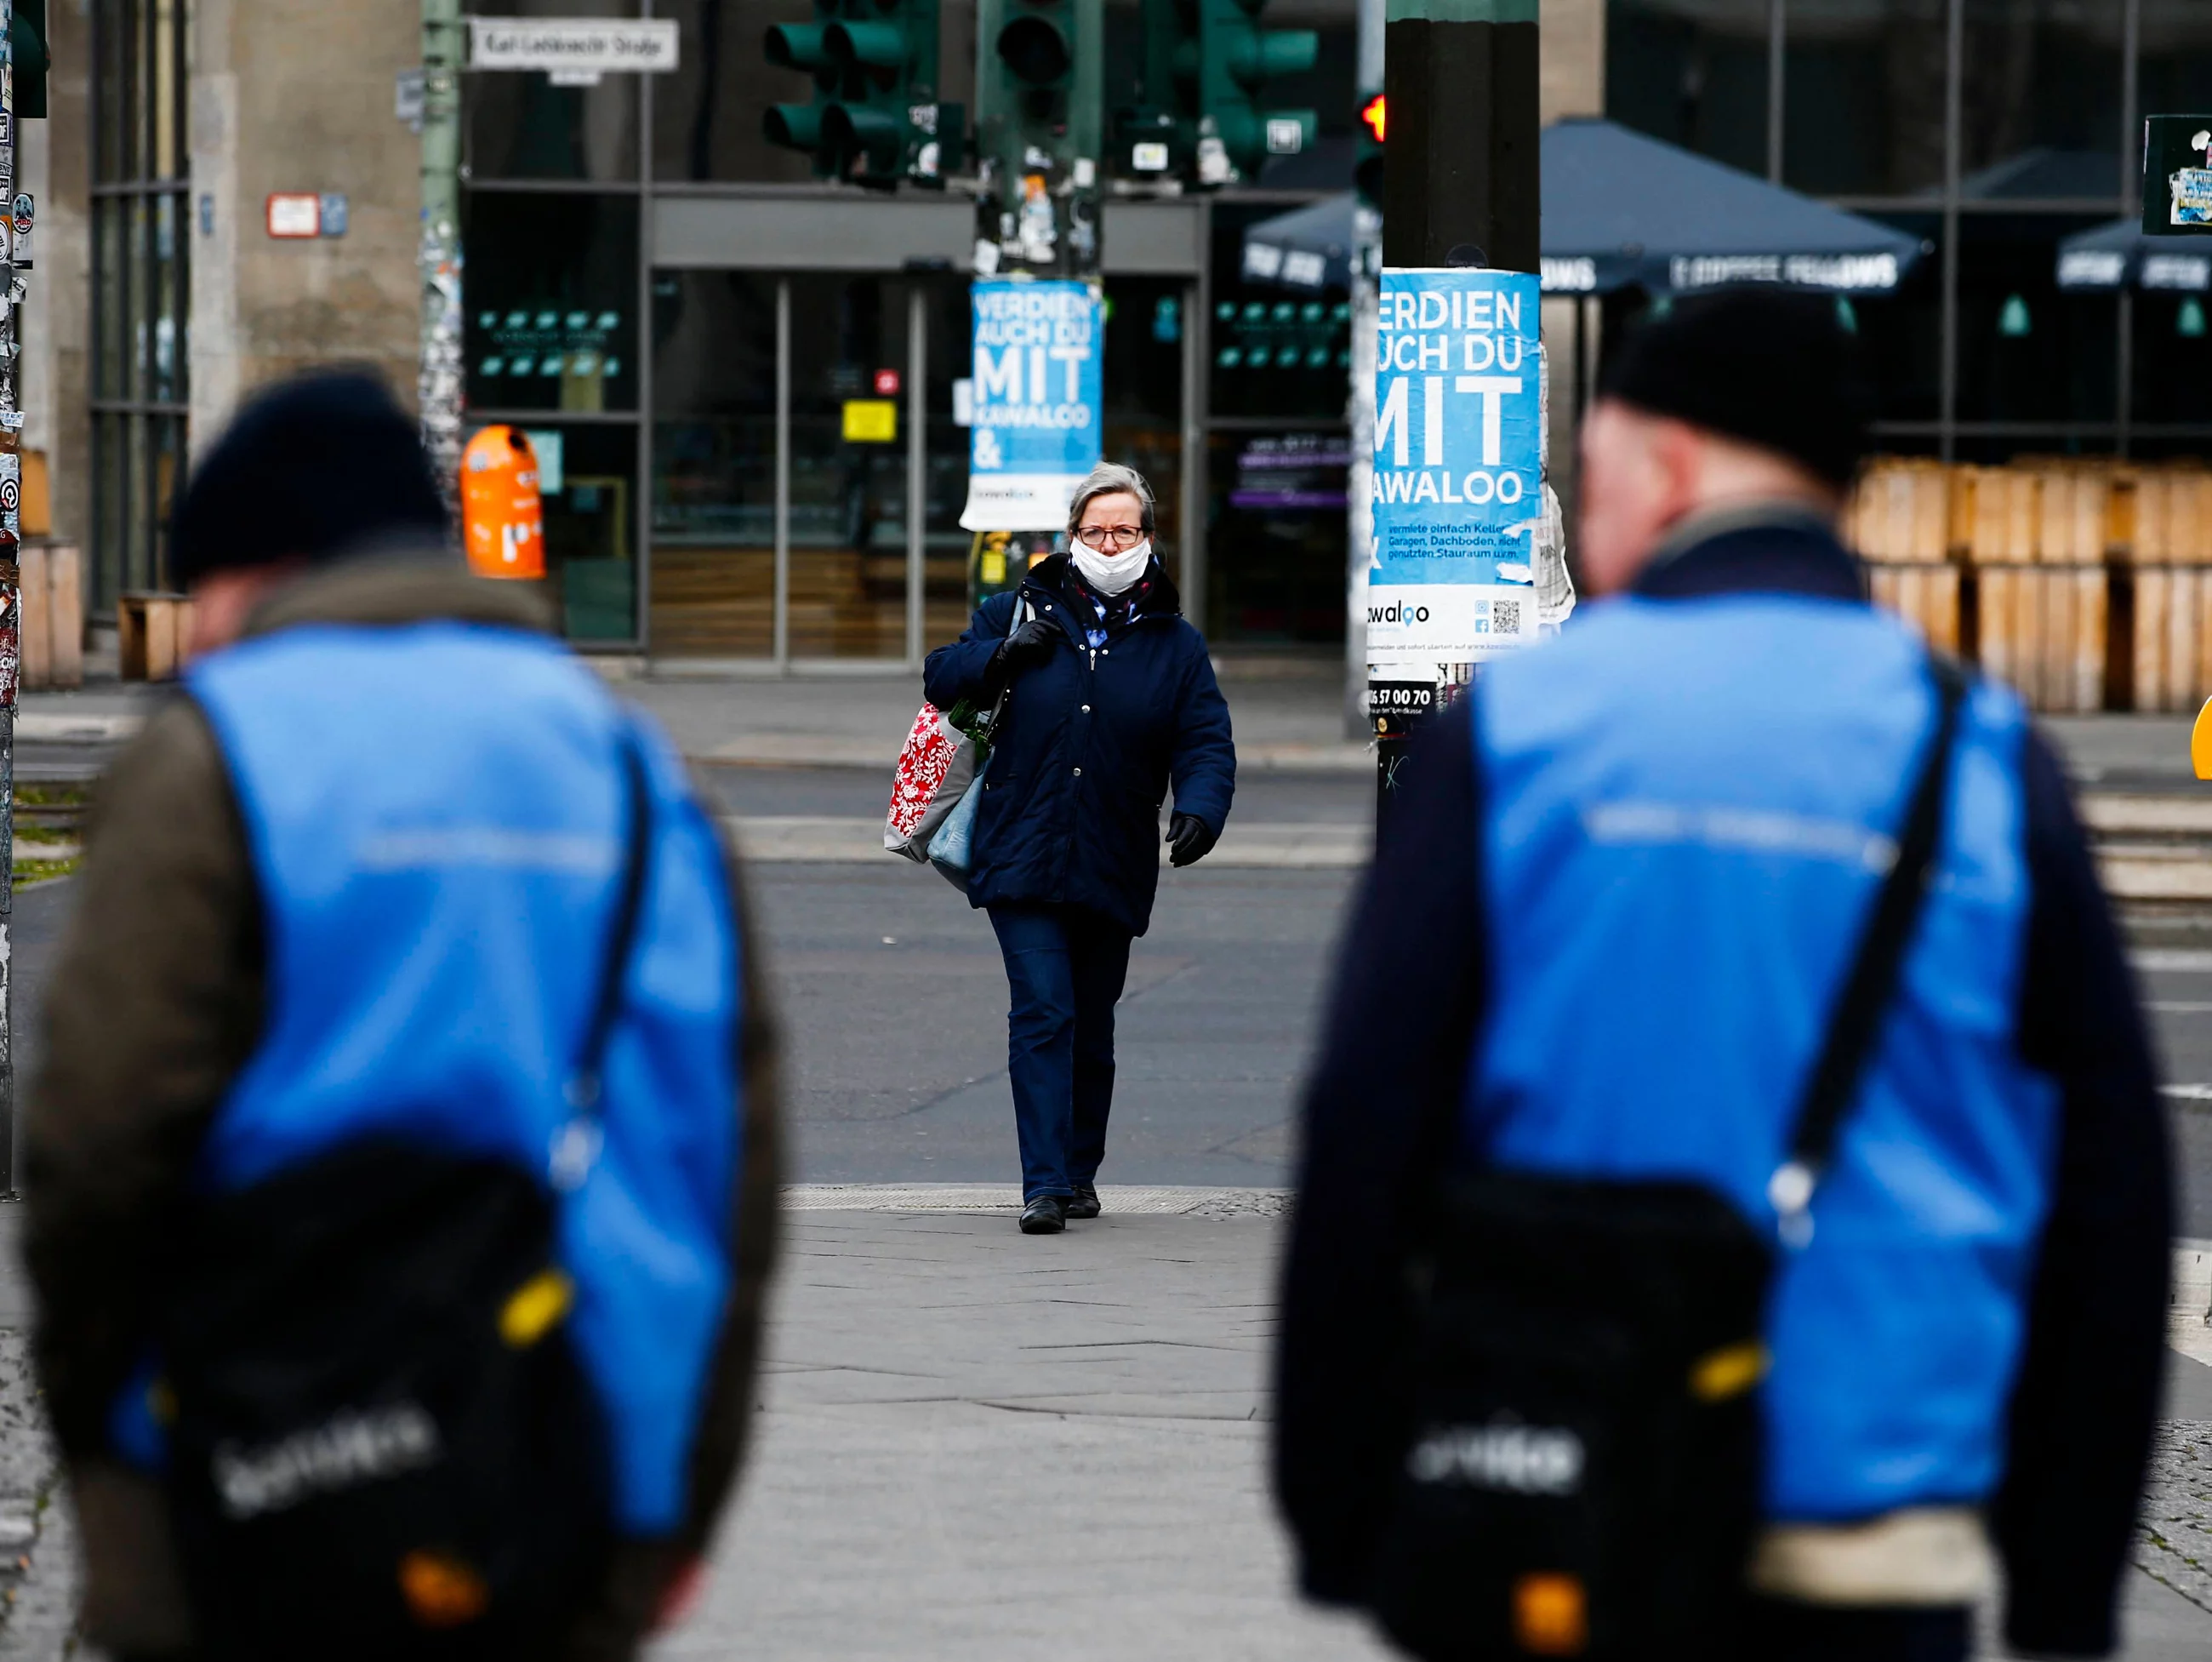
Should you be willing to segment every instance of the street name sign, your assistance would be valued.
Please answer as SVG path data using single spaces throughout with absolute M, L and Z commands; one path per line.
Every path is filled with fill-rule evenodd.
M 675 20 L 469 17 L 471 44 L 468 68 L 477 70 L 544 70 L 564 76 L 593 76 L 608 72 L 669 72 L 679 66 L 678 25 Z

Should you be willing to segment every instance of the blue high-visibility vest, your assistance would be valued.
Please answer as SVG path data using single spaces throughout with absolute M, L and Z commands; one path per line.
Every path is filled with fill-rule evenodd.
M 406 627 L 302 626 L 246 642 L 195 664 L 185 682 L 217 735 L 240 804 L 263 904 L 267 955 L 266 1028 L 216 1116 L 204 1152 L 200 1179 L 218 1193 L 247 1184 L 356 1139 L 377 1135 L 509 1160 L 552 1183 L 555 1149 L 575 1114 L 566 1093 L 602 977 L 629 819 L 619 745 L 634 741 L 645 759 L 652 801 L 652 855 L 621 1010 L 605 1056 L 600 1150 L 580 1185 L 557 1195 L 558 1251 L 578 1291 L 570 1335 L 610 1425 L 615 1523 L 634 1535 L 672 1530 L 684 1515 L 688 1458 L 731 1279 L 729 1232 L 740 1128 L 734 1040 L 740 995 L 735 919 L 717 837 L 688 790 L 680 761 L 650 723 L 619 706 L 593 673 L 552 642 L 520 630 L 434 621 Z
M 1621 600 L 1599 606 L 1560 641 L 1500 662 L 1486 673 L 1475 715 L 1490 997 L 1462 1117 L 1468 1154 L 1507 1167 L 1599 1177 L 1702 1178 L 1763 1226 L 1774 1221 L 1765 1191 L 1897 831 L 1935 710 L 1922 649 L 1900 625 L 1859 605 L 1773 594 Z M 1845 1520 L 1912 1506 L 1981 1501 L 2002 1477 L 2006 1405 L 2023 1344 L 2024 1312 L 2055 1161 L 2057 1086 L 2019 1060 L 2016 1029 L 2028 899 L 2021 762 L 2026 718 L 2010 692 L 1981 684 L 1964 709 L 1938 864 L 1881 1037 L 1814 1207 L 1810 1245 L 1784 1254 L 1769 1313 L 1767 1511 L 1776 1520 Z

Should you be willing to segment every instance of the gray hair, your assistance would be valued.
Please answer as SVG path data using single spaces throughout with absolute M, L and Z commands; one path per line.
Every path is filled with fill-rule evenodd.
M 1153 533 L 1155 524 L 1155 501 L 1152 490 L 1144 477 L 1133 468 L 1109 462 L 1101 462 L 1076 490 L 1069 508 L 1067 533 L 1071 545 L 1089 503 L 1101 496 L 1112 494 L 1131 494 L 1140 502 L 1142 528 L 1148 538 Z

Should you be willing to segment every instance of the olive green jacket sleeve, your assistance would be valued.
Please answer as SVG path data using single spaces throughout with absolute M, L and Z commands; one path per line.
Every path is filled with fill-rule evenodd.
M 27 1260 L 40 1302 L 37 1355 L 50 1409 L 71 1476 L 86 1556 L 86 1635 L 119 1651 L 171 1649 L 186 1631 L 159 1493 L 106 1453 L 110 1407 L 143 1357 L 165 1243 L 171 1239 L 207 1127 L 259 1037 L 264 1000 L 260 903 L 243 826 L 217 742 L 198 709 L 182 697 L 164 706 L 101 782 L 73 911 L 45 1001 L 45 1048 L 26 1117 Z M 733 1200 L 735 1262 L 732 1294 L 694 1443 L 690 1512 L 676 1540 L 624 1549 L 576 1632 L 571 1654 L 595 1661 L 630 1656 L 676 1573 L 705 1549 L 737 1478 L 752 1414 L 768 1282 L 775 1259 L 781 1155 L 778 1032 L 746 907 L 738 908 L 744 1014 L 738 1035 L 745 1151 Z

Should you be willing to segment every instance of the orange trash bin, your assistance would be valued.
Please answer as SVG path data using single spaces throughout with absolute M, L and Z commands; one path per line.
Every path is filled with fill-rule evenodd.
M 544 521 L 538 462 L 528 437 L 520 430 L 507 425 L 492 425 L 477 433 L 466 446 L 462 463 L 461 500 L 465 547 L 470 568 L 478 576 L 499 579 L 539 579 L 544 575 Z

